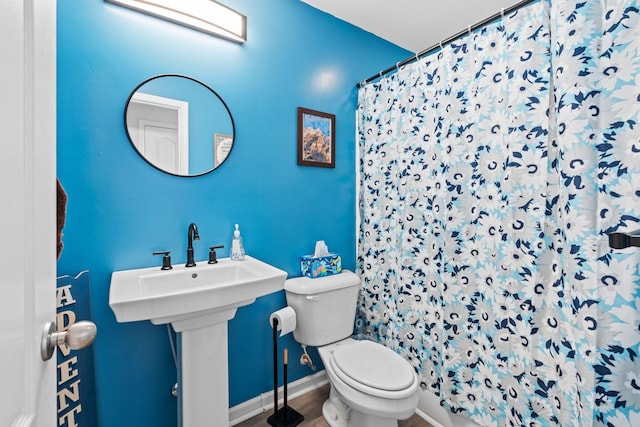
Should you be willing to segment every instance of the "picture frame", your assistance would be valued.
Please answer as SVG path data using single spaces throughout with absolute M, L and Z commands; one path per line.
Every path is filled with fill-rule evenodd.
M 301 107 L 298 107 L 298 165 L 321 167 L 330 168 L 335 168 L 335 115 Z
M 233 136 L 225 134 L 214 134 L 214 169 L 218 167 L 222 163 L 226 160 L 226 158 L 231 150 L 233 143 Z

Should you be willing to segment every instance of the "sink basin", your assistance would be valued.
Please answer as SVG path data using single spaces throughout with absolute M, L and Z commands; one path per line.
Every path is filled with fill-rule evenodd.
M 157 267 L 120 271 L 112 273 L 109 297 L 109 304 L 115 315 L 118 322 L 126 322 L 148 320 L 155 324 L 171 323 L 188 318 L 209 315 L 252 303 L 256 298 L 283 289 L 287 273 L 255 258 L 247 257 L 242 261 L 234 261 L 227 258 L 219 259 L 218 264 L 209 264 L 205 261 L 201 261 L 194 267 L 176 266 L 171 270 L 161 270 Z

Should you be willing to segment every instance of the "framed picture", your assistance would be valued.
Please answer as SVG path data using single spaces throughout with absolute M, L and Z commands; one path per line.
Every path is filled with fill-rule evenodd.
M 335 168 L 335 115 L 298 107 L 298 164 L 301 165 L 331 168 Z
M 231 135 L 221 134 L 214 134 L 214 168 L 218 167 L 226 158 L 231 150 L 233 143 L 233 138 Z

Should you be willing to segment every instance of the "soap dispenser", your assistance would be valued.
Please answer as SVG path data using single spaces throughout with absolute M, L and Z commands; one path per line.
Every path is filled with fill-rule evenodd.
M 231 246 L 231 250 L 230 257 L 233 260 L 243 260 L 245 256 L 245 253 L 242 240 L 239 229 L 239 225 L 235 223 L 235 229 L 233 238 Z

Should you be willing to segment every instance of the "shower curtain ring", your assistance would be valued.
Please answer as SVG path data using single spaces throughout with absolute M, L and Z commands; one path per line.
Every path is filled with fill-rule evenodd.
M 504 7 L 502 8 L 501 9 L 501 18 L 504 19 L 504 15 L 505 9 Z
M 396 64 L 396 69 L 399 70 L 400 68 L 400 62 L 399 60 Z
M 471 35 L 472 29 L 471 31 L 472 25 L 468 25 L 468 35 L 471 36 Z

